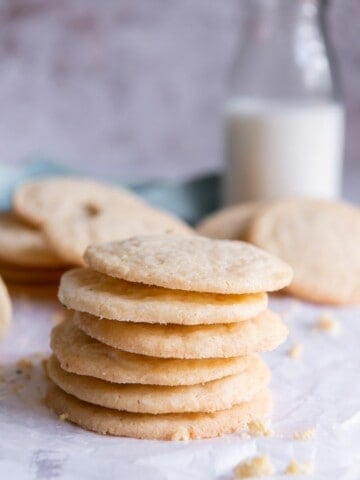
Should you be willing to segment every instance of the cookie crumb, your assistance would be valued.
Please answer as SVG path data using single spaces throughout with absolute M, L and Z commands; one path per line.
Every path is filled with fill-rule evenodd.
M 301 357 L 303 353 L 303 346 L 300 344 L 294 344 L 288 351 L 288 356 L 293 359 L 297 359 Z
M 248 433 L 253 436 L 259 436 L 268 437 L 272 435 L 272 432 L 269 427 L 269 422 L 265 423 L 260 420 L 253 420 L 248 423 L 247 428 L 248 426 Z
M 335 334 L 339 333 L 340 329 L 340 324 L 338 321 L 332 314 L 328 312 L 323 312 L 325 313 L 320 314 L 317 320 L 317 329 L 331 334 Z
M 269 457 L 266 455 L 261 455 L 249 459 L 242 462 L 236 466 L 233 472 L 234 473 L 233 480 L 237 480 L 256 477 L 263 476 L 272 476 L 275 472 L 274 468 L 270 461 Z
M 310 440 L 314 438 L 315 437 L 316 429 L 313 427 L 300 431 L 294 432 L 293 437 L 293 439 L 298 440 Z
M 184 427 L 180 427 L 176 432 L 175 431 L 171 438 L 172 441 L 187 441 L 190 439 L 190 435 L 188 429 Z
M 299 464 L 297 461 L 293 460 L 291 461 L 290 461 L 285 470 L 284 473 L 289 475 L 304 474 L 309 474 L 313 473 L 313 463 L 310 461 L 304 462 L 303 464 Z
M 59 419 L 62 421 L 64 421 L 68 420 L 69 416 L 69 414 L 65 412 L 66 413 L 63 413 L 59 415 Z

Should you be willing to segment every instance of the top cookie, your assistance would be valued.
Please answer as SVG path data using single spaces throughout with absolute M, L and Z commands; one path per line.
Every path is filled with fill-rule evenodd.
M 292 276 L 291 268 L 287 264 L 275 257 L 247 243 L 222 240 L 213 240 L 198 236 L 161 235 L 135 237 L 122 241 L 92 246 L 87 249 L 84 257 L 89 266 L 96 270 L 105 274 L 130 281 L 174 289 L 202 292 L 234 294 L 254 293 L 281 289 L 290 283 Z
M 39 226 L 48 219 L 56 215 L 64 215 L 69 212 L 79 211 L 89 215 L 97 213 L 105 208 L 109 208 L 120 204 L 128 208 L 143 205 L 140 199 L 128 191 L 103 184 L 90 180 L 71 177 L 51 177 L 24 183 L 16 190 L 13 199 L 13 207 L 17 215 L 35 226 Z
M 196 230 L 199 234 L 211 238 L 233 240 L 246 240 L 246 235 L 248 227 L 253 216 L 258 210 L 261 205 L 260 202 L 248 202 L 224 208 L 208 216 L 197 225 Z
M 249 229 L 249 240 L 272 253 L 278 255 L 290 264 L 294 269 L 294 280 L 287 290 L 300 297 L 309 300 L 322 303 L 343 304 L 360 303 L 360 210 L 344 203 L 332 201 L 299 199 L 299 200 L 280 201 L 263 208 L 255 218 Z

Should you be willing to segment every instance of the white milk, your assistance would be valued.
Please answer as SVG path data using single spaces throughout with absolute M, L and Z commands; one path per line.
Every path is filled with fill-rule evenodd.
M 251 200 L 262 200 L 293 196 L 307 196 L 331 198 L 338 196 L 341 188 L 344 118 L 343 106 L 334 102 L 324 103 L 278 103 L 250 102 L 239 100 L 228 104 L 226 110 L 226 145 L 227 167 L 225 177 L 225 199 L 228 204 Z

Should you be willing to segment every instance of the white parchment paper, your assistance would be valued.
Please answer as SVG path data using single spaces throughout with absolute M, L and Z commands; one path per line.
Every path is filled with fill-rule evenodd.
M 67 479 L 166 480 L 194 479 L 198 480 L 231 479 L 233 467 L 243 459 L 258 454 L 268 454 L 278 473 L 274 478 L 285 478 L 282 472 L 292 458 L 300 462 L 311 460 L 315 463 L 311 478 L 329 480 L 360 480 L 360 308 L 328 308 L 341 324 L 341 332 L 334 336 L 314 329 L 318 317 L 325 309 L 284 297 L 276 297 L 271 300 L 271 308 L 281 313 L 290 330 L 289 340 L 276 351 L 263 355 L 273 372 L 271 387 L 276 405 L 272 418 L 273 438 L 253 438 L 242 435 L 233 435 L 213 440 L 184 443 L 146 441 L 102 436 L 85 431 L 66 422 L 62 422 L 42 404 L 46 383 L 39 359 L 49 353 L 48 343 L 49 333 L 55 321 L 54 315 L 60 308 L 51 289 L 40 288 L 29 290 L 13 290 L 14 314 L 12 326 L 5 340 L 0 346 L 0 479 L 35 480 Z M 307 441 L 293 440 L 294 432 L 314 427 L 316 431 L 315 437 Z M 303 345 L 303 357 L 296 360 L 289 357 L 286 352 L 294 342 Z M 18 363 L 20 358 L 30 356 L 33 360 L 33 368 Z

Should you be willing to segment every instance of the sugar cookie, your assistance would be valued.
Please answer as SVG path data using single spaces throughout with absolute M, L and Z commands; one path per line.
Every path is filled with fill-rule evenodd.
M 57 268 L 62 267 L 64 263 L 50 248 L 43 237 L 41 232 L 17 219 L 14 214 L 7 212 L 5 213 L 0 213 L 0 262 L 25 267 L 36 267 Z
M 250 421 L 266 417 L 271 411 L 271 397 L 267 390 L 259 394 L 250 402 L 241 403 L 229 409 L 211 413 L 180 413 L 157 415 L 122 412 L 86 403 L 64 392 L 53 384 L 49 388 L 47 396 L 47 404 L 58 415 L 84 428 L 98 433 L 145 439 L 170 440 L 178 438 L 178 434 L 182 431 L 182 438 L 186 434 L 189 439 L 195 439 L 215 437 L 223 434 L 232 433 L 244 429 Z
M 248 366 L 252 356 L 246 356 L 227 358 L 179 360 L 180 359 L 163 359 L 130 353 L 105 345 L 86 335 L 73 324 L 68 318 L 53 329 L 51 337 L 51 347 L 62 368 L 69 372 L 81 375 L 86 375 L 117 383 L 132 383 L 158 385 L 191 385 L 206 382 L 241 372 Z
M 242 402 L 249 401 L 257 394 L 266 388 L 270 379 L 270 371 L 263 361 L 259 357 L 253 356 L 247 368 L 238 374 L 227 376 L 218 380 L 191 386 L 162 386 L 131 384 L 118 384 L 82 375 L 78 375 L 67 372 L 61 368 L 59 363 L 53 355 L 49 360 L 47 366 L 48 375 L 53 382 L 64 391 L 86 402 L 117 410 L 139 413 L 146 413 L 157 414 L 187 412 L 210 412 L 227 409 Z
M 61 279 L 59 291 L 59 300 L 69 308 L 114 320 L 153 323 L 171 323 L 189 325 L 238 322 L 255 316 L 266 308 L 267 302 L 267 295 L 263 293 L 244 295 L 229 295 L 188 292 L 148 286 L 140 284 L 132 283 L 106 276 L 90 269 L 78 268 L 66 272 Z
M 272 253 L 279 256 L 294 268 L 294 278 L 287 291 L 304 299 L 321 303 L 342 304 L 356 304 L 360 302 L 360 210 L 345 203 L 325 200 L 293 200 L 276 202 L 260 210 L 254 218 L 249 230 L 249 240 Z
M 90 215 L 85 215 L 80 212 L 73 211 L 61 216 L 57 215 L 46 221 L 43 227 L 45 237 L 57 255 L 69 264 L 84 265 L 83 255 L 87 247 L 92 244 L 124 239 L 136 235 L 156 233 L 171 233 L 194 234 L 193 230 L 181 220 L 167 213 L 146 206 L 130 208 L 125 203 L 125 208 L 106 208 Z
M 292 278 L 291 268 L 283 261 L 249 244 L 242 242 L 222 240 L 214 240 L 199 236 L 161 235 L 154 235 L 130 238 L 126 240 L 91 246 L 87 250 L 84 257 L 87 264 L 92 268 L 105 274 L 131 281 L 168 288 L 190 291 L 229 294 L 239 294 L 278 290 L 288 285 Z
M 13 207 L 17 215 L 36 226 L 42 225 L 46 220 L 72 212 L 82 213 L 85 217 L 95 215 L 100 211 L 107 208 L 115 208 L 118 204 L 123 208 L 135 208 L 144 205 L 142 201 L 129 191 L 104 184 L 88 179 L 72 177 L 48 177 L 41 179 L 27 182 L 19 186 L 16 190 L 13 196 Z
M 236 323 L 192 326 L 174 325 L 166 325 L 113 321 L 114 320 L 101 319 L 85 313 L 74 312 L 73 319 L 74 324 L 88 335 L 106 344 L 129 352 L 164 358 L 208 358 L 241 356 L 256 352 L 273 350 L 286 339 L 288 330 L 278 315 L 267 310 L 255 317 L 246 321 Z
M 246 240 L 246 233 L 251 219 L 262 204 L 259 202 L 251 202 L 247 203 L 243 203 L 221 209 L 206 217 L 197 225 L 196 230 L 200 235 L 216 239 L 235 240 Z

